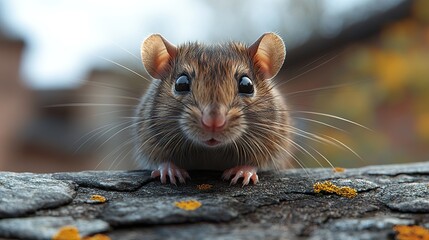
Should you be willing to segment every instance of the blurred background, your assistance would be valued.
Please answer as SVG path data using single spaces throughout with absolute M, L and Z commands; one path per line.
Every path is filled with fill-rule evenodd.
M 287 47 L 286 61 L 276 80 L 293 111 L 292 116 L 296 126 L 306 132 L 293 139 L 307 150 L 298 149 L 295 154 L 303 166 L 310 167 L 355 167 L 368 165 L 424 161 L 429 159 L 429 1 L 372 0 L 335 0 L 205 1 L 190 0 L 178 1 L 116 1 L 0 0 L 0 170 L 43 172 L 103 169 L 135 169 L 130 142 L 130 118 L 139 98 L 147 86 L 146 74 L 140 60 L 140 42 L 151 33 L 160 33 L 173 43 L 196 40 L 211 43 L 222 41 L 237 40 L 252 44 L 263 32 L 274 31 L 283 37 Z

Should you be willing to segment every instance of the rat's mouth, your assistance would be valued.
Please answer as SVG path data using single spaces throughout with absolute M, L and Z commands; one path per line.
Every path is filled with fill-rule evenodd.
M 221 143 L 221 142 L 213 138 L 210 139 L 206 141 L 204 141 L 204 145 L 205 144 L 209 146 L 215 146 Z

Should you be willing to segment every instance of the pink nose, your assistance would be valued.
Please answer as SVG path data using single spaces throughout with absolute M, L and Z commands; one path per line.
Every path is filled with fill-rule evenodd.
M 202 115 L 202 120 L 201 120 L 203 127 L 207 130 L 214 132 L 220 131 L 224 129 L 226 122 L 225 115 L 219 112 L 215 111 L 210 111 L 206 112 L 204 111 Z

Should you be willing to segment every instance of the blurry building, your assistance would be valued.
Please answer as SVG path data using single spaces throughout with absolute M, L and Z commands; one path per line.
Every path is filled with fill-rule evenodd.
M 395 162 L 414 161 L 424 160 L 429 154 L 429 114 L 424 110 L 429 99 L 424 98 L 429 90 L 425 63 L 428 59 L 429 32 L 428 21 L 424 19 L 429 13 L 421 10 L 425 8 L 420 1 L 405 1 L 396 7 L 354 23 L 334 37 L 311 39 L 300 47 L 289 49 L 284 67 L 277 78 L 292 109 L 306 111 L 327 113 L 355 121 L 376 130 L 375 134 L 349 123 L 333 118 L 296 112 L 294 120 L 300 129 L 323 136 L 329 136 L 347 145 L 365 159 L 360 161 L 351 151 L 341 146 L 323 145 L 307 139 L 297 138 L 298 143 L 310 150 L 314 146 L 323 156 L 312 151 L 325 167 L 330 166 L 322 160 L 325 156 L 333 165 L 346 167 Z M 75 89 L 65 89 L 34 91 L 27 89 L 19 79 L 20 58 L 24 47 L 22 42 L 0 37 L 0 170 L 51 172 L 92 169 L 129 169 L 134 167 L 131 146 L 132 135 L 130 131 L 135 107 L 148 84 L 148 76 L 141 72 L 133 72 L 114 64 L 108 69 L 94 69 L 83 84 Z M 306 166 L 319 166 L 310 156 L 301 153 L 301 158 L 306 160 Z M 419 76 L 401 72 L 401 65 L 418 72 Z M 394 76 L 401 76 L 401 81 L 389 75 L 390 70 Z M 334 129 L 326 123 L 343 130 Z M 400 59 L 391 65 L 393 59 Z M 405 54 L 413 51 L 416 55 Z M 406 64 L 413 64 L 414 69 Z M 126 62 L 119 63 L 126 66 Z

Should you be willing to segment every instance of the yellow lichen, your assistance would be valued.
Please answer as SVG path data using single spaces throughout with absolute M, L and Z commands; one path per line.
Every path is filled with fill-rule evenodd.
M 429 240 L 429 230 L 423 227 L 419 226 L 395 225 L 393 228 L 396 233 L 396 238 L 394 239 L 401 240 Z
M 313 185 L 314 192 L 316 193 L 325 192 L 330 193 L 334 193 L 340 196 L 346 197 L 349 198 L 353 198 L 357 196 L 357 190 L 349 187 L 339 187 L 335 185 L 331 182 L 330 181 L 326 181 L 324 182 L 318 182 Z
M 334 167 L 336 168 L 333 168 L 333 172 L 344 172 L 345 170 L 345 168 L 338 167 Z
M 81 238 L 78 230 L 77 227 L 73 226 L 62 226 L 58 231 L 52 238 L 52 240 L 81 240 Z
M 208 190 L 212 189 L 213 185 L 209 184 L 201 184 L 196 186 L 198 190 Z
M 188 211 L 192 211 L 197 209 L 202 205 L 201 202 L 200 202 L 196 200 L 190 200 L 186 201 L 183 201 L 175 202 L 174 205 L 179 208 Z
M 89 236 L 82 238 L 81 237 L 79 231 L 77 227 L 68 225 L 69 226 L 64 226 L 60 228 L 56 234 L 52 237 L 52 240 L 111 240 L 111 238 L 106 235 L 102 234 L 97 234 L 93 236 Z
M 107 200 L 104 196 L 98 195 L 92 195 L 90 198 L 91 201 L 100 202 L 98 203 L 103 203 L 107 201 Z

